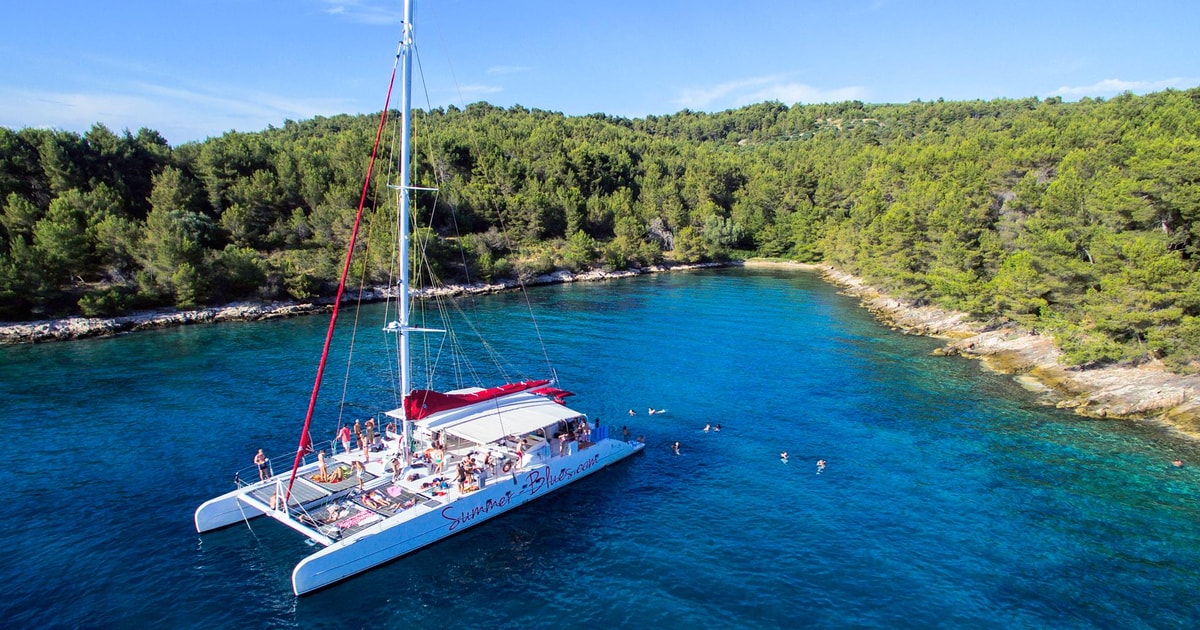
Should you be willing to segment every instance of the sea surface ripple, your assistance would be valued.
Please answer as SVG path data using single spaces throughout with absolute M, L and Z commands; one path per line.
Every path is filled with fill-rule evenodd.
M 813 275 L 748 269 L 687 272 L 531 290 L 529 299 L 562 387 L 578 394 L 569 403 L 607 425 L 626 425 L 649 444 L 645 453 L 532 504 L 400 560 L 302 599 L 290 595 L 293 564 L 315 549 L 289 530 L 261 520 L 198 536 L 191 517 L 197 504 L 231 488 L 232 472 L 249 464 L 257 447 L 276 455 L 294 451 L 328 316 L 189 327 L 76 342 L 0 348 L 0 429 L 15 448 L 3 470 L 9 520 L 0 537 L 8 559 L 0 565 L 0 617 L 6 627 L 484 627 L 528 629 L 578 627 L 1186 628 L 1200 622 L 1199 449 L 1192 443 L 1140 423 L 1086 420 L 1046 406 L 1011 380 L 967 359 L 930 356 L 938 341 L 891 332 Z M 525 298 L 506 293 L 464 301 L 516 372 L 545 376 L 544 357 L 534 337 L 505 334 L 512 320 L 528 320 Z M 353 390 L 346 403 L 346 419 L 392 405 L 390 354 L 374 348 L 385 313 L 376 305 L 366 311 L 356 337 L 354 379 L 371 379 L 373 387 Z M 334 353 L 315 425 L 318 438 L 333 437 L 348 351 Z

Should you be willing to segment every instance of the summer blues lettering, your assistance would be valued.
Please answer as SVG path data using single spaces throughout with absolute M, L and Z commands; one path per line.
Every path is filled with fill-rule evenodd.
M 561 468 L 556 475 L 545 474 L 541 469 L 534 470 L 527 476 L 528 488 L 522 492 L 532 496 L 545 489 L 549 489 L 562 482 L 568 481 L 576 475 L 585 472 L 598 463 L 599 455 L 597 455 L 573 468 Z
M 532 470 L 526 478 L 527 485 L 522 489 L 521 494 L 535 495 L 543 490 L 547 490 L 553 487 L 589 470 L 599 462 L 599 454 L 590 459 L 572 468 L 562 468 L 554 475 L 546 474 L 540 469 Z M 449 522 L 448 531 L 454 531 L 460 526 L 468 523 L 495 510 L 506 508 L 511 503 L 512 493 L 508 493 L 497 499 L 488 499 L 483 503 L 473 508 L 454 514 L 454 506 L 447 506 L 441 512 L 441 516 Z
M 450 521 L 448 530 L 453 531 L 461 524 L 466 524 L 478 517 L 486 514 L 495 509 L 500 509 L 505 507 L 510 503 L 511 493 L 507 493 L 498 499 L 487 499 L 486 502 L 471 509 L 460 513 L 456 516 L 452 514 L 453 506 L 448 506 L 442 510 L 441 514 L 446 520 Z

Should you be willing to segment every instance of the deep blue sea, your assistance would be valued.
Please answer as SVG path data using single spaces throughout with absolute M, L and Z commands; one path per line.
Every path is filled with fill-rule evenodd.
M 302 599 L 290 594 L 290 570 L 313 547 L 276 523 L 258 521 L 199 536 L 191 519 L 198 503 L 232 488 L 232 471 L 249 465 L 257 447 L 275 455 L 294 451 L 329 316 L 197 326 L 75 342 L 0 348 L 0 431 L 11 447 L 3 471 L 6 523 L 0 530 L 0 624 L 5 627 L 222 628 L 931 628 L 1191 628 L 1200 623 L 1200 446 L 1145 424 L 1083 419 L 1042 404 L 1033 393 L 967 359 L 930 356 L 938 341 L 892 332 L 812 274 L 731 268 L 537 288 L 528 293 L 543 338 L 573 407 L 646 437 L 647 452 L 533 504 L 398 561 Z M 353 352 L 376 364 L 357 370 L 380 382 L 349 397 L 350 414 L 390 405 L 386 353 L 374 350 L 383 316 L 378 304 L 365 312 Z M 520 294 L 469 299 L 467 306 L 487 330 L 527 314 Z M 332 438 L 342 389 L 345 349 L 332 358 L 314 431 Z M 536 377 L 541 351 L 523 342 L 499 343 Z M 669 411 L 647 417 L 649 406 Z

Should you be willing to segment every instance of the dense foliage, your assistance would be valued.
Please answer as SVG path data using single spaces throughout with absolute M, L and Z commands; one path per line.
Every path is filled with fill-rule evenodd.
M 1200 371 L 1200 88 L 1072 103 L 1038 99 L 867 105 L 857 102 L 822 105 L 759 104 L 714 114 L 690 112 L 632 120 L 601 115 L 575 117 L 518 107 L 503 110 L 483 103 L 414 115 L 418 184 L 441 189 L 416 200 L 424 229 L 415 234 L 444 278 L 474 280 L 543 272 L 555 268 L 624 267 L 670 259 L 686 262 L 760 256 L 832 263 L 891 293 L 969 313 L 997 324 L 1011 321 L 1053 333 L 1071 361 L 1080 364 L 1161 360 L 1178 372 Z M 153 130 L 116 134 L 98 124 L 85 134 L 34 129 L 0 130 L 0 318 L 23 319 L 79 312 L 95 316 L 158 305 L 190 306 L 246 298 L 305 298 L 328 292 L 339 271 L 377 118 L 341 116 L 293 122 L 258 133 L 235 133 L 172 148 Z M 370 283 L 387 282 L 390 246 L 380 225 L 394 212 L 382 172 L 372 194 L 355 277 Z

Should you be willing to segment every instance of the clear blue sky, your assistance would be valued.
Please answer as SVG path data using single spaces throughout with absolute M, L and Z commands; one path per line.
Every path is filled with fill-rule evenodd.
M 506 108 L 514 104 L 575 115 L 599 112 L 627 117 L 669 114 L 685 108 L 714 112 L 764 100 L 810 103 L 858 99 L 869 103 L 1062 96 L 1065 100 L 1200 86 L 1200 55 L 1195 44 L 1200 26 L 1200 1 L 1131 1 L 749 0 L 718 2 L 707 0 L 424 0 L 417 5 L 418 54 L 426 75 L 415 106 L 465 105 L 482 99 Z M 8 0 L 0 22 L 0 127 L 45 127 L 82 132 L 98 121 L 117 132 L 147 127 L 159 131 L 173 145 L 233 131 L 255 131 L 318 115 L 379 112 L 397 43 L 400 0 Z

